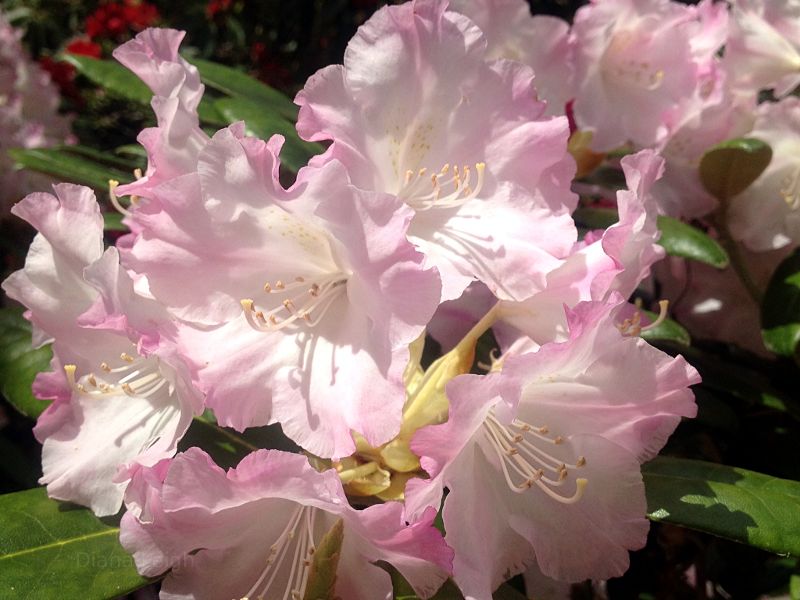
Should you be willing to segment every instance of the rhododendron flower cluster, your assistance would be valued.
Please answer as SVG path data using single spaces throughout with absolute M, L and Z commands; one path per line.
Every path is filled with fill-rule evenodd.
M 22 46 L 21 39 L 23 32 L 11 26 L 4 15 L 0 12 L 0 177 L 2 181 L 0 188 L 0 213 L 5 213 L 11 204 L 21 199 L 25 194 L 47 185 L 47 178 L 15 170 L 13 160 L 7 155 L 7 150 L 13 148 L 36 148 L 73 142 L 69 119 L 58 114 L 60 96 L 49 75 L 33 61 Z
M 530 14 L 524 0 L 416 0 L 379 9 L 351 39 L 342 63 L 318 70 L 297 95 L 299 137 L 328 144 L 288 182 L 281 163 L 283 136 L 257 139 L 239 122 L 213 132 L 201 128 L 198 110 L 205 91 L 198 70 L 178 54 L 183 32 L 148 28 L 113 53 L 150 88 L 157 125 L 140 133 L 148 168 L 127 186 L 110 182 L 110 196 L 130 231 L 104 249 L 102 215 L 92 191 L 65 183 L 22 200 L 12 211 L 38 229 L 25 266 L 2 284 L 6 294 L 25 305 L 37 345 L 53 343 L 52 371 L 37 376 L 35 394 L 52 401 L 34 430 L 43 447 L 43 478 L 51 497 L 89 506 L 97 515 L 113 515 L 124 505 L 120 539 L 143 576 L 164 576 L 161 598 L 304 598 L 313 580 L 316 550 L 337 531 L 341 538 L 334 594 L 342 598 L 392 598 L 392 578 L 376 561 L 394 568 L 426 599 L 450 577 L 467 598 L 486 599 L 512 575 L 569 582 L 621 576 L 649 533 L 641 465 L 657 455 L 680 422 L 697 414 L 692 387 L 701 377 L 683 357 L 666 354 L 640 337 L 666 319 L 666 302 L 652 320 L 630 300 L 640 287 L 685 277 L 678 268 L 654 267 L 666 254 L 658 242 L 662 216 L 700 218 L 709 234 L 756 252 L 793 248 L 800 242 L 800 110 L 793 96 L 756 106 L 762 87 L 784 96 L 800 82 L 795 15 L 764 2 L 678 4 L 668 0 L 596 0 L 578 11 L 573 24 Z M 698 162 L 711 146 L 742 133 L 769 143 L 776 157 L 751 187 L 729 198 L 712 196 L 702 185 Z M 225 471 L 204 448 L 185 448 L 184 436 L 195 418 L 245 432 L 266 425 L 277 427 L 298 452 L 258 447 Z M 576 208 L 615 206 L 614 223 L 600 230 L 583 226 Z M 477 340 L 491 329 L 498 346 L 490 364 L 474 363 Z M 426 339 L 437 339 L 445 352 L 423 368 L 421 356 Z M 702 305 L 704 288 L 683 300 Z M 440 509 L 446 536 L 433 525 Z

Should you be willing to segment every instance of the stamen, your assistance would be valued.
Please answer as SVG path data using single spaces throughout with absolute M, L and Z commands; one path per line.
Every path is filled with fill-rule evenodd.
M 118 212 L 126 216 L 130 216 L 130 212 L 124 207 L 120 203 L 115 191 L 119 185 L 119 181 L 111 179 L 108 181 L 109 191 L 109 196 L 111 203 Z

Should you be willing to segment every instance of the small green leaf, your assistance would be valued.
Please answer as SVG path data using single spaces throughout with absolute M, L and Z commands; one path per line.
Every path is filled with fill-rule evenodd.
M 658 243 L 662 246 L 669 255 L 681 257 L 701 262 L 721 269 L 727 267 L 729 263 L 729 256 L 718 242 L 699 229 L 671 217 L 658 216 L 658 227 L 661 232 L 661 236 Z
M 324 536 L 316 548 L 311 565 L 309 569 L 308 582 L 303 600 L 334 600 L 334 595 L 337 569 L 344 535 L 343 530 L 343 521 L 341 517 Z
M 132 173 L 122 171 L 116 168 L 107 166 L 86 158 L 70 153 L 68 147 L 54 147 L 52 148 L 22 149 L 11 149 L 7 151 L 17 164 L 25 168 L 52 176 L 60 181 L 65 181 L 89 186 L 100 192 L 107 192 L 110 178 L 123 183 L 130 182 L 133 178 Z
M 761 306 L 761 320 L 762 336 L 766 347 L 777 354 L 785 356 L 794 356 L 800 342 L 800 250 L 796 250 L 781 263 L 774 273 L 767 287 Z
M 714 147 L 704 154 L 700 162 L 699 173 L 702 182 L 707 191 L 720 200 L 724 201 L 735 196 L 743 191 L 748 187 L 760 176 L 770 163 L 772 156 L 772 150 L 769 145 L 759 140 L 751 138 L 737 138 L 722 143 Z
M 648 515 L 652 520 L 667 522 L 706 532 L 780 554 L 800 555 L 800 482 L 776 478 L 752 471 L 707 462 L 667 457 L 659 457 L 643 466 L 643 470 L 648 506 Z
M 49 362 L 52 354 L 49 346 L 36 349 L 32 348 L 30 323 L 24 319 L 19 309 L 0 309 L 0 392 L 22 414 L 34 419 L 47 407 L 48 402 L 36 399 L 32 394 L 31 387 L 36 374 L 49 369 Z
M 37 600 L 55 597 L 67 600 L 104 600 L 127 594 L 151 582 L 137 574 L 132 558 L 119 543 L 119 527 L 96 518 L 89 510 L 49 499 L 43 487 L 0 496 L 0 597 L 24 600 Z
M 649 341 L 660 340 L 666 340 L 675 342 L 682 345 L 687 346 L 691 344 L 691 337 L 686 329 L 672 319 L 666 318 L 659 324 L 652 328 L 643 330 L 640 335 L 644 339 Z M 643 311 L 653 323 L 658 318 L 657 314 L 650 311 Z
M 300 139 L 292 123 L 279 115 L 261 106 L 257 103 L 243 98 L 225 98 L 215 102 L 215 106 L 222 115 L 231 122 L 244 121 L 246 126 L 247 133 L 265 140 L 277 133 L 283 135 L 286 141 L 281 152 L 282 164 L 295 173 L 307 163 L 310 157 L 322 151 L 322 147 L 318 144 L 306 142 Z
M 210 87 L 227 95 L 237 98 L 242 98 L 258 104 L 262 111 L 276 113 L 292 122 L 296 121 L 298 108 L 290 99 L 280 92 L 239 70 L 212 62 L 196 58 L 187 58 L 188 61 L 197 67 L 202 81 Z

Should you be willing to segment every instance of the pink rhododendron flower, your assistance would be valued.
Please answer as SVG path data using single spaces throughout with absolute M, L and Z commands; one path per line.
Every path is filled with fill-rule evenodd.
M 150 29 L 140 32 L 136 38 L 118 47 L 113 54 L 116 59 L 136 74 L 153 92 L 152 106 L 159 126 L 142 130 L 138 139 L 148 153 L 148 168 L 143 177 L 137 181 L 119 188 L 119 194 L 133 194 L 147 198 L 151 197 L 150 189 L 162 182 L 181 175 L 193 172 L 196 168 L 199 152 L 208 142 L 209 138 L 199 127 L 198 107 L 204 91 L 197 69 L 179 56 L 178 51 L 185 32 L 168 29 Z
M 573 35 L 576 41 L 576 84 L 575 117 L 579 128 L 593 131 L 592 147 L 597 150 L 610 150 L 628 142 L 647 147 L 661 142 L 669 132 L 669 123 L 683 120 L 678 116 L 692 106 L 693 97 L 723 40 L 725 22 L 723 17 L 724 5 L 711 11 L 710 0 L 705 1 L 700 9 L 665 0 L 602 0 L 577 10 L 573 27 Z
M 422 257 L 405 238 L 412 211 L 394 196 L 360 190 L 350 185 L 344 168 L 336 160 L 306 173 L 291 190 L 284 190 L 278 181 L 280 136 L 266 142 L 244 136 L 241 124 L 218 132 L 198 157 L 197 173 L 178 178 L 152 189 L 160 207 L 153 212 L 146 203 L 129 216 L 142 235 L 123 256 L 126 265 L 147 278 L 150 292 L 180 317 L 197 325 L 183 328 L 183 345 L 200 369 L 199 377 L 219 422 L 239 429 L 279 421 L 290 438 L 317 455 L 342 457 L 354 452 L 351 429 L 361 432 L 373 445 L 385 442 L 398 432 L 403 396 L 401 374 L 408 357 L 407 345 L 417 337 L 439 303 L 440 283 L 435 270 L 422 268 Z
M 683 416 L 694 416 L 696 408 L 688 386 L 699 381 L 696 371 L 681 358 L 669 357 L 638 338 L 622 336 L 616 324 L 621 298 L 617 295 L 611 304 L 583 303 L 567 313 L 570 334 L 566 342 L 545 344 L 535 352 L 504 357 L 500 371 L 484 376 L 467 375 L 456 378 L 446 387 L 451 409 L 446 423 L 420 429 L 410 444 L 430 478 L 411 480 L 406 488 L 406 505 L 409 516 L 439 503 L 445 486 L 450 490 L 443 512 L 448 544 L 455 549 L 454 578 L 468 598 L 488 599 L 495 588 L 511 574 L 520 573 L 536 561 L 544 575 L 566 581 L 619 576 L 628 568 L 628 550 L 643 547 L 648 529 L 640 464 L 656 455 Z
M 652 192 L 664 169 L 664 160 L 652 150 L 644 150 L 621 160 L 629 189 L 617 191 L 619 221 L 603 231 L 589 232 L 584 239 L 575 244 L 569 256 L 547 274 L 544 289 L 522 302 L 502 301 L 501 320 L 493 328 L 501 349 L 506 350 L 520 336 L 520 330 L 527 331 L 526 340 L 529 345 L 532 337 L 538 343 L 562 341 L 567 332 L 563 306 L 573 307 L 581 301 L 605 300 L 612 291 L 628 298 L 650 273 L 650 267 L 664 256 L 664 250 L 655 243 L 660 235 L 657 226 L 657 202 Z M 484 286 L 474 283 L 461 298 L 441 304 L 427 330 L 446 349 L 453 347 L 496 301 Z
M 424 599 L 432 596 L 450 572 L 453 554 L 432 524 L 436 509 L 425 510 L 420 519 L 407 526 L 403 520 L 402 505 L 390 502 L 358 511 L 349 506 L 336 471 L 316 472 L 302 455 L 263 450 L 252 453 L 227 472 L 215 465 L 204 451 L 194 448 L 170 461 L 137 472 L 127 494 L 132 510 L 123 517 L 120 536 L 123 546 L 132 552 L 140 573 L 149 576 L 161 575 L 171 568 L 161 587 L 161 600 L 190 598 L 216 600 L 235 598 L 302 598 L 308 581 L 309 565 L 318 542 L 339 518 L 343 520 L 343 540 L 334 592 L 337 597 L 357 600 L 392 599 L 392 587 L 388 573 L 371 563 L 382 559 L 396 567 Z
M 43 478 L 51 497 L 85 504 L 100 515 L 115 514 L 121 506 L 127 465 L 134 462 L 149 465 L 173 454 L 193 415 L 202 411 L 202 397 L 190 384 L 190 374 L 174 344 L 174 326 L 162 306 L 134 294 L 132 281 L 120 267 L 115 247 L 103 252 L 103 219 L 91 190 L 62 183 L 55 187 L 56 197 L 46 194 L 31 194 L 11 210 L 38 229 L 24 269 L 12 274 L 2 285 L 8 295 L 24 304 L 36 331 L 35 343 L 53 340 L 54 372 L 39 374 L 35 390 L 40 397 L 55 399 L 40 417 L 34 432 L 43 445 Z
M 656 243 L 660 235 L 657 226 L 657 204 L 652 192 L 654 184 L 663 174 L 664 160 L 652 150 L 644 150 L 621 160 L 628 188 L 617 192 L 619 221 L 603 231 L 590 232 L 574 249 L 572 254 L 557 268 L 548 273 L 546 286 L 543 291 L 520 303 L 503 303 L 503 320 L 539 344 L 549 341 L 561 341 L 567 333 L 567 324 L 563 316 L 563 306 L 573 307 L 580 302 L 589 300 L 604 301 L 613 293 L 627 299 L 650 272 L 651 266 L 664 257 L 664 250 Z M 501 326 L 497 330 L 500 339 L 507 343 L 519 333 L 504 331 Z
M 733 236 L 750 249 L 756 251 L 765 251 L 800 244 L 800 100 L 791 96 L 777 103 L 763 103 L 757 108 L 755 125 L 748 136 L 765 142 L 772 148 L 773 156 L 768 168 L 744 191 L 732 199 L 728 211 L 728 223 Z
M 566 118 L 543 119 L 544 105 L 536 100 L 531 69 L 518 63 L 502 60 L 486 61 L 486 41 L 478 28 L 464 16 L 448 11 L 445 0 L 415 0 L 404 5 L 383 7 L 363 25 L 347 47 L 343 66 L 328 66 L 312 76 L 295 100 L 301 107 L 297 128 L 302 138 L 310 140 L 334 140 L 326 153 L 310 161 L 314 167 L 336 158 L 344 164 L 353 183 L 360 188 L 394 194 L 415 210 L 408 236 L 442 274 L 444 299 L 457 298 L 472 280 L 479 279 L 501 298 L 523 299 L 542 287 L 545 275 L 570 248 L 576 236 L 569 214 L 577 202 L 568 185 L 576 167 L 566 152 L 568 125 Z
M 731 30 L 726 44 L 724 61 L 733 85 L 742 92 L 755 96 L 760 89 L 773 88 L 778 97 L 785 96 L 800 84 L 800 5 L 796 1 L 746 0 L 734 0 L 732 9 Z
M 569 35 L 569 24 L 561 19 L 549 16 L 531 16 L 529 3 L 524 0 L 455 0 L 450 3 L 451 9 L 468 17 L 481 29 L 487 40 L 486 59 L 508 59 L 518 61 L 532 67 L 534 71 L 536 88 L 539 98 L 547 102 L 546 115 L 564 115 L 566 103 L 573 97 L 573 42 Z
M 9 148 L 35 148 L 75 142 L 70 132 L 70 120 L 58 114 L 60 96 L 49 75 L 31 60 L 21 43 L 22 32 L 12 27 L 0 11 L 0 175 L 2 182 L 0 189 L 0 212 L 5 213 L 10 205 L 38 187 L 49 184 L 49 179 L 31 172 L 15 170 L 13 162 L 6 152 Z
M 695 218 L 706 215 L 716 209 L 717 201 L 705 189 L 700 180 L 698 168 L 703 155 L 715 145 L 726 140 L 742 136 L 752 129 L 754 119 L 755 99 L 746 99 L 726 91 L 718 101 L 703 106 L 674 129 L 659 151 L 666 161 L 665 176 L 656 183 L 653 192 L 657 198 L 660 212 L 674 217 Z

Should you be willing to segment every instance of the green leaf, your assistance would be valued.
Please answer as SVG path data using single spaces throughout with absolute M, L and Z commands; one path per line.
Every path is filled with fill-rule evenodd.
M 138 575 L 131 557 L 118 542 L 119 528 L 95 517 L 89 510 L 49 499 L 43 487 L 0 496 L 0 597 L 22 600 L 42 600 L 55 597 L 67 600 L 104 600 L 129 593 L 148 584 L 149 580 Z
M 686 329 L 672 319 L 666 318 L 661 323 L 654 327 L 642 331 L 640 335 L 643 339 L 650 341 L 661 340 L 666 340 L 675 342 L 682 345 L 687 346 L 691 344 L 691 337 Z M 653 323 L 659 317 L 656 313 L 649 311 L 643 311 Z
M 296 121 L 298 108 L 287 96 L 239 70 L 212 62 L 196 58 L 187 58 L 188 61 L 197 67 L 202 81 L 210 87 L 229 96 L 248 100 L 259 105 L 262 111 L 276 113 L 292 122 Z
M 336 574 L 340 556 L 343 539 L 343 521 L 341 517 L 323 537 L 316 548 L 309 571 L 308 580 L 304 600 L 334 600 L 334 591 L 336 579 Z
M 322 147 L 318 144 L 306 142 L 300 139 L 293 124 L 281 116 L 263 107 L 257 103 L 243 98 L 224 98 L 215 102 L 215 106 L 222 115 L 231 122 L 240 121 L 245 121 L 247 133 L 265 140 L 275 133 L 283 135 L 286 141 L 281 152 L 281 163 L 293 172 L 297 172 L 299 168 L 305 165 L 310 157 L 322 151 Z
M 25 168 L 50 175 L 59 180 L 90 186 L 99 192 L 107 192 L 109 179 L 113 179 L 123 183 L 130 182 L 133 178 L 132 173 L 123 171 L 74 154 L 69 153 L 69 147 L 55 147 L 53 148 L 21 149 L 9 149 L 8 153 L 18 165 Z
M 149 105 L 153 96 L 152 92 L 145 83 L 125 67 L 115 61 L 96 59 L 91 57 L 68 54 L 64 54 L 63 59 L 75 66 L 77 70 L 95 84 L 120 96 L 136 103 Z M 201 101 L 198 110 L 199 119 L 212 125 L 225 126 L 229 124 L 216 110 L 210 100 L 204 97 Z
M 643 466 L 643 473 L 646 489 L 649 518 L 706 532 L 780 554 L 800 555 L 800 482 L 776 478 L 752 471 L 707 462 L 667 457 L 659 457 Z
M 767 287 L 761 306 L 761 320 L 762 336 L 766 347 L 777 354 L 785 356 L 794 356 L 800 342 L 800 250 L 795 250 L 789 257 L 782 261 L 774 273 Z
M 750 363 L 730 362 L 728 358 L 690 346 L 676 346 L 668 342 L 659 345 L 671 354 L 681 353 L 691 365 L 698 369 L 703 381 L 702 386 L 731 396 L 752 405 L 758 405 L 785 413 L 800 421 L 800 403 L 792 396 L 775 388 L 771 379 L 764 367 L 756 368 Z
M 789 588 L 791 600 L 800 600 L 800 575 L 794 575 L 794 574 L 790 576 Z
M 0 309 L 0 392 L 22 414 L 35 419 L 47 407 L 48 402 L 36 399 L 32 394 L 31 387 L 36 374 L 49 369 L 49 362 L 52 354 L 49 346 L 36 349 L 32 348 L 30 323 L 24 319 L 19 309 Z
M 699 229 L 671 217 L 658 216 L 658 227 L 661 232 L 661 236 L 658 243 L 662 246 L 669 255 L 681 257 L 701 262 L 720 269 L 727 267 L 729 263 L 729 256 L 718 242 Z
M 98 163 L 118 168 L 123 171 L 132 173 L 134 169 L 142 165 L 142 161 L 122 158 L 111 153 L 97 150 L 88 146 L 76 145 L 62 146 L 62 151 L 72 154 L 78 155 Z
M 105 60 L 65 53 L 61 58 L 74 66 L 78 72 L 97 85 L 122 97 L 141 104 L 149 104 L 153 95 L 150 89 L 134 73 L 115 61 Z
M 706 190 L 719 200 L 723 201 L 733 197 L 745 190 L 760 176 L 770 163 L 772 156 L 772 150 L 769 145 L 759 140 L 751 138 L 739 138 L 726 141 L 714 147 L 704 154 L 701 160 L 699 168 L 700 178 Z

